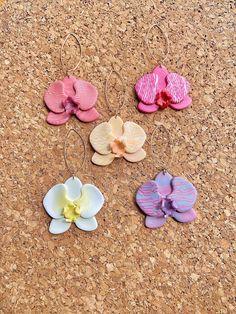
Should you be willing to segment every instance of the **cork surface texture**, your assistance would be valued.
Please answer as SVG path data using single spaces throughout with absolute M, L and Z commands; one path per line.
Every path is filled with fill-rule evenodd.
M 0 35 L 1 55 L 0 87 L 1 109 L 0 130 L 1 142 L 0 161 L 1 215 L 0 313 L 8 314 L 41 313 L 88 313 L 197 314 L 235 313 L 235 262 L 233 256 L 235 233 L 235 178 L 235 142 L 234 19 L 234 2 L 229 0 L 199 0 L 155 1 L 155 10 L 152 1 L 92 1 L 60 0 L 8 1 L 0 1 Z M 73 227 L 64 234 L 55 237 L 48 232 L 50 218 L 42 208 L 42 200 L 46 192 L 55 184 L 63 182 L 70 176 L 63 161 L 63 146 L 66 134 L 71 127 L 77 129 L 86 140 L 87 150 L 85 165 L 76 175 L 84 182 L 96 184 L 106 197 L 106 204 L 97 216 L 99 227 L 95 232 L 87 233 Z M 169 146 L 166 134 L 162 129 L 155 132 L 155 155 L 150 148 L 150 138 L 157 122 L 163 123 L 169 131 L 173 144 L 173 161 L 167 169 L 174 175 L 184 175 L 198 188 L 199 196 L 195 207 L 199 218 L 191 224 L 180 224 L 171 219 L 159 230 L 149 230 L 144 227 L 144 216 L 135 204 L 134 199 L 137 188 L 144 182 L 154 177 L 169 161 Z M 47 110 L 43 102 L 44 91 L 52 81 L 64 78 L 59 56 L 60 46 L 68 32 L 75 32 L 80 38 L 83 54 L 80 66 L 73 74 L 96 85 L 99 91 L 98 109 L 103 116 L 95 123 L 84 124 L 73 118 L 65 125 L 58 127 L 49 126 L 45 121 Z M 105 103 L 104 84 L 112 66 L 124 77 L 127 92 L 125 104 L 120 113 L 124 121 L 130 120 L 139 124 L 147 131 L 148 139 L 144 146 L 148 154 L 146 159 L 139 163 L 132 164 L 120 159 L 105 168 L 95 166 L 91 162 L 93 151 L 88 142 L 88 136 L 95 125 L 110 118 L 122 100 L 120 90 L 112 86 L 112 79 L 109 90 L 110 111 Z M 136 108 L 137 102 L 133 87 L 138 78 L 143 74 L 151 71 L 165 55 L 165 43 L 163 35 L 156 27 L 152 30 L 148 39 L 152 58 L 143 43 L 148 28 L 157 21 L 169 38 L 170 52 L 164 63 L 169 70 L 182 74 L 191 82 L 193 102 L 192 107 L 179 112 L 169 109 L 149 115 L 140 114 Z M 82 143 L 72 135 L 68 142 L 71 164 L 79 168 L 83 155 Z M 79 51 L 72 39 L 66 46 L 64 55 L 66 64 L 73 66 L 78 59 Z

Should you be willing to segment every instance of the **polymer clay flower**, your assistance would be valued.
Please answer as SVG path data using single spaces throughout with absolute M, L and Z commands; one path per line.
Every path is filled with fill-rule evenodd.
M 163 66 L 159 66 L 154 69 L 153 72 L 145 75 L 136 82 L 135 89 L 138 97 L 140 101 L 138 105 L 138 109 L 142 112 L 146 113 L 150 113 L 155 112 L 159 109 L 164 109 L 170 107 L 174 109 L 179 110 L 186 108 L 191 105 L 192 101 L 191 97 L 187 96 L 190 90 L 190 85 L 188 81 L 183 77 L 176 73 L 171 73 Z
M 187 180 L 181 177 L 173 177 L 168 172 L 162 171 L 156 178 L 145 183 L 140 187 L 136 195 L 136 201 L 141 210 L 146 214 L 145 223 L 146 227 L 151 228 L 157 228 L 162 226 L 166 221 L 169 216 L 180 222 L 186 223 L 195 220 L 197 216 L 193 206 L 197 197 L 197 192 L 194 186 Z
M 146 157 L 146 153 L 142 147 L 146 139 L 146 133 L 140 126 L 133 122 L 128 122 L 130 121 L 124 123 L 120 117 L 112 117 L 109 121 L 100 124 L 94 128 L 90 135 L 90 142 L 95 151 L 95 152 L 92 158 L 92 162 L 97 165 L 103 166 L 108 165 L 116 158 L 120 158 L 123 157 L 127 160 L 131 162 L 136 162 L 140 161 Z
M 92 231 L 96 229 L 98 225 L 95 216 L 100 210 L 104 203 L 104 198 L 101 192 L 96 186 L 89 184 L 82 185 L 81 181 L 75 177 L 71 177 L 63 184 L 57 184 L 49 190 L 44 198 L 43 203 L 45 209 L 52 218 L 49 229 L 52 234 L 59 234 L 68 230 L 73 222 L 80 229 L 86 231 Z
M 49 124 L 60 125 L 66 123 L 73 114 L 81 121 L 86 122 L 90 122 L 94 121 L 99 118 L 99 114 L 95 108 L 94 108 L 97 100 L 98 94 L 97 89 L 90 83 L 86 81 L 82 80 L 78 80 L 73 76 L 67 76 L 62 80 L 58 80 L 51 84 L 48 89 L 45 93 L 44 98 L 45 103 L 50 111 L 46 119 Z

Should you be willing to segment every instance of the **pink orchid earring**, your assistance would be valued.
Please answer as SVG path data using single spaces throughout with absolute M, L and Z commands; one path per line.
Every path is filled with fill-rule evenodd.
M 122 82 L 123 84 L 123 103 L 119 106 L 117 108 L 115 115 L 108 122 L 104 122 L 100 124 L 94 128 L 90 135 L 90 142 L 95 152 L 92 158 L 92 162 L 97 165 L 101 166 L 105 166 L 110 164 L 115 159 L 124 157 L 127 161 L 132 162 L 138 162 L 142 160 L 146 157 L 146 151 L 142 148 L 145 142 L 146 138 L 146 134 L 142 127 L 131 121 L 127 121 L 125 122 L 117 115 L 124 104 L 125 100 L 125 85 L 123 80 L 119 73 L 113 70 L 112 70 L 106 81 L 105 88 L 105 94 L 107 103 L 110 109 L 107 92 L 108 84 L 111 74 L 115 73 Z
M 138 98 L 139 99 L 138 110 L 144 113 L 151 113 L 155 112 L 160 109 L 164 109 L 168 107 L 177 110 L 181 110 L 190 106 L 192 102 L 192 98 L 188 94 L 190 91 L 190 85 L 188 81 L 182 76 L 178 74 L 173 72 L 169 72 L 165 66 L 161 65 L 155 68 L 151 73 L 146 74 L 140 78 L 137 82 L 135 86 L 135 90 Z M 158 24 L 154 24 L 148 30 L 145 42 L 147 49 L 150 54 L 150 48 L 147 39 L 150 32 L 155 26 L 162 32 L 165 37 L 167 50 L 165 56 L 164 61 L 168 55 L 169 51 L 169 43 L 168 38 Z
M 43 200 L 43 205 L 47 213 L 52 219 L 49 228 L 49 232 L 53 234 L 60 234 L 66 232 L 71 226 L 74 223 L 76 227 L 84 231 L 92 231 L 96 229 L 98 225 L 95 215 L 100 211 L 104 203 L 104 197 L 100 190 L 94 184 L 82 184 L 79 178 L 74 175 L 78 170 L 83 168 L 86 149 L 84 140 L 76 130 L 72 129 L 67 133 L 66 139 L 68 138 L 70 133 L 74 132 L 79 136 L 83 143 L 84 151 L 84 157 L 81 166 L 77 171 L 71 170 L 71 166 L 67 159 L 66 140 L 64 146 L 64 154 L 65 164 L 71 175 L 71 177 L 64 182 L 66 183 L 60 183 L 53 186 L 46 194 Z
M 100 116 L 95 107 L 98 95 L 96 87 L 87 81 L 79 79 L 77 79 L 73 76 L 68 74 L 69 72 L 74 71 L 79 67 L 80 61 L 77 64 L 73 69 L 66 70 L 62 55 L 63 53 L 63 49 L 70 36 L 74 37 L 79 45 L 80 51 L 80 59 L 81 61 L 82 51 L 79 39 L 75 33 L 69 33 L 66 37 L 62 45 L 60 54 L 60 58 L 63 71 L 67 76 L 62 80 L 58 80 L 52 83 L 49 87 L 45 93 L 44 97 L 44 101 L 46 105 L 49 110 L 46 121 L 50 124 L 55 125 L 61 125 L 67 122 L 72 115 L 75 115 L 80 121 L 85 122 L 91 122 L 97 120 Z
M 165 224 L 168 218 L 171 217 L 179 222 L 186 223 L 191 222 L 196 219 L 197 215 L 193 207 L 197 198 L 197 193 L 196 189 L 191 182 L 184 178 L 179 176 L 172 176 L 167 170 L 163 170 L 156 176 L 154 180 L 150 180 L 143 184 L 138 190 L 136 196 L 136 202 L 146 216 L 145 221 L 145 226 L 148 228 L 158 228 Z M 151 145 L 152 147 L 152 140 Z M 166 128 L 162 125 L 166 129 Z

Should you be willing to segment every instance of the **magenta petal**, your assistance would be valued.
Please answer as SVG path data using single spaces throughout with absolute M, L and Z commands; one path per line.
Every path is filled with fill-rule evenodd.
M 70 116 L 71 115 L 66 112 L 60 113 L 57 114 L 52 112 L 49 112 L 46 120 L 47 120 L 48 123 L 54 125 L 61 125 L 65 123 L 69 120 Z
M 62 83 L 63 81 L 64 87 L 64 92 L 67 96 L 72 97 L 75 95 L 74 83 L 76 82 L 76 78 L 73 76 L 67 76 L 63 79 Z
M 158 77 L 156 74 L 152 73 L 145 75 L 138 80 L 135 86 L 135 89 L 138 97 L 143 103 L 148 104 L 154 104 L 155 102 L 157 93 Z
M 154 217 L 146 216 L 145 221 L 145 226 L 148 228 L 152 228 L 152 229 L 161 227 L 165 223 L 167 219 L 166 218 L 162 218 Z
M 155 181 L 150 180 L 142 185 L 138 190 L 136 196 L 136 201 L 141 210 L 146 214 L 150 216 L 156 216 L 158 211 L 158 206 L 161 200 L 160 194 L 159 194 L 157 190 L 157 186 Z
M 57 81 L 53 83 L 52 83 L 47 90 L 44 95 L 44 100 L 48 108 L 52 111 L 56 113 L 60 113 L 64 111 L 64 107 L 62 106 L 62 102 L 66 99 L 66 95 L 65 95 L 62 81 Z
M 74 82 L 74 86 L 76 93 L 75 98 L 74 96 L 75 101 L 79 104 L 79 108 L 82 110 L 87 110 L 95 106 L 96 100 L 97 102 L 98 92 L 95 86 L 88 82 L 83 80 L 76 80 L 75 84 Z
M 77 118 L 81 121 L 84 122 L 92 122 L 96 120 L 100 117 L 100 115 L 95 108 L 92 108 L 86 111 L 78 110 L 76 113 Z
M 181 212 L 173 211 L 172 216 L 175 219 L 180 222 L 186 223 L 191 222 L 197 218 L 197 215 L 194 209 L 191 209 L 185 212 Z
M 197 192 L 195 188 L 192 183 L 185 179 L 181 177 L 174 177 L 172 180 L 172 185 L 173 191 L 168 197 L 168 199 L 172 201 L 172 205 L 177 211 L 182 212 L 192 209 L 197 197 Z
M 146 113 L 152 113 L 157 111 L 159 107 L 160 106 L 155 105 L 157 104 L 147 105 L 143 103 L 141 101 L 138 105 L 139 112 L 140 111 Z
M 190 106 L 192 102 L 192 98 L 188 96 L 184 96 L 186 97 L 179 103 L 174 103 L 170 104 L 170 107 L 176 110 L 181 110 L 186 108 Z
M 190 85 L 188 81 L 182 76 L 176 73 L 169 73 L 167 77 L 167 85 L 166 90 L 168 91 L 172 98 L 172 102 L 175 103 L 179 103 L 183 100 L 190 90 Z
M 157 183 L 158 191 L 162 196 L 166 196 L 170 194 L 172 192 L 172 188 L 171 183 L 173 177 L 166 171 L 163 171 L 159 173 L 155 179 L 156 183 Z
M 157 92 L 159 92 L 164 89 L 166 88 L 167 84 L 166 78 L 169 73 L 167 69 L 163 66 L 159 66 L 155 68 L 152 73 L 154 73 L 158 75 L 158 85 Z

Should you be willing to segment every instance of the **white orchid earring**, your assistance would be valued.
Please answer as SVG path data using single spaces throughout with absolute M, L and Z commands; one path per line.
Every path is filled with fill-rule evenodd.
M 69 229 L 73 222 L 80 229 L 86 231 L 92 231 L 96 229 L 98 225 L 95 215 L 100 211 L 104 203 L 104 199 L 103 195 L 95 185 L 87 184 L 82 185 L 81 180 L 73 175 L 63 184 L 59 183 L 54 186 L 49 190 L 44 198 L 43 203 L 45 210 L 52 219 L 49 228 L 50 233 L 55 234 L 63 233 Z M 68 133 L 67 138 L 72 131 L 79 135 L 84 145 L 84 153 L 85 151 L 85 145 L 83 139 L 77 131 L 71 129 Z M 67 161 L 66 150 L 66 144 L 64 150 L 65 164 L 70 171 L 70 168 Z M 85 160 L 85 152 L 84 157 L 83 161 Z M 81 168 L 82 167 L 84 162 L 82 162 Z
M 123 106 L 125 101 L 125 85 L 123 80 L 119 73 L 113 70 L 112 70 L 106 81 L 105 89 L 105 93 L 106 101 L 109 107 L 108 95 L 107 90 L 108 82 L 111 75 L 114 72 L 123 83 L 123 101 L 119 107 L 118 105 L 115 115 L 108 122 L 104 122 L 95 127 L 92 131 L 90 135 L 90 142 L 95 152 L 92 158 L 92 162 L 97 165 L 101 166 L 105 166 L 110 164 L 116 158 L 120 158 L 124 157 L 127 161 L 132 162 L 138 162 L 142 160 L 146 157 L 146 151 L 142 148 L 145 142 L 146 138 L 146 134 L 142 127 L 135 123 L 130 121 L 123 122 L 121 118 L 117 115 Z

